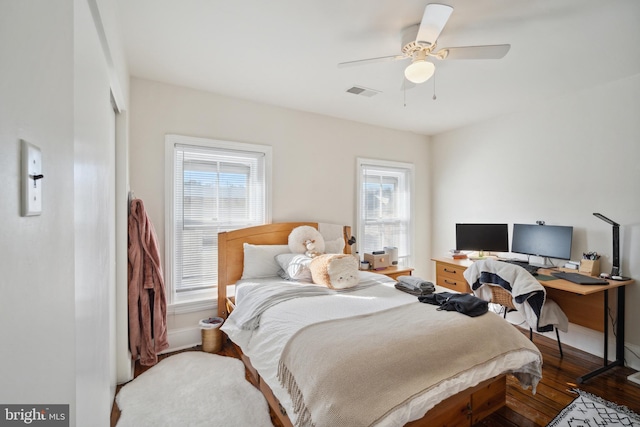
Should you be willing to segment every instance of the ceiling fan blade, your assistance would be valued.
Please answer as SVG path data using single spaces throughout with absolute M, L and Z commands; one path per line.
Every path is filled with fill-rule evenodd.
M 502 44 L 500 45 L 487 45 L 477 46 L 455 47 L 440 49 L 434 56 L 440 59 L 444 59 L 448 60 L 453 59 L 501 59 L 507 54 L 510 49 L 510 44 Z
M 432 45 L 435 43 L 448 20 L 453 10 L 451 6 L 433 3 L 435 4 L 427 4 L 417 35 L 416 40 L 418 42 L 426 42 Z
M 383 62 L 387 62 L 404 59 L 409 58 L 404 55 L 393 55 L 389 56 L 380 57 L 365 59 L 350 61 L 339 63 L 338 66 L 340 68 L 352 66 L 363 65 L 373 63 Z

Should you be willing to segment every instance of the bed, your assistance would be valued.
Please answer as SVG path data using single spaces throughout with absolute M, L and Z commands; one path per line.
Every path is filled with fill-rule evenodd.
M 325 425 L 402 426 L 473 425 L 505 404 L 506 375 L 514 374 L 524 388 L 534 389 L 541 377 L 542 356 L 536 347 L 511 325 L 492 312 L 473 318 L 454 312 L 439 311 L 436 306 L 418 302 L 416 297 L 395 289 L 395 281 L 383 275 L 370 272 L 359 272 L 359 284 L 353 288 L 336 291 L 317 285 L 286 280 L 278 276 L 254 277 L 246 273 L 253 270 L 254 252 L 246 252 L 249 246 L 274 253 L 285 248 L 291 230 L 303 225 L 321 229 L 321 224 L 308 222 L 291 222 L 265 225 L 221 233 L 218 237 L 218 315 L 227 319 L 222 329 L 240 353 L 243 361 L 270 405 L 284 426 Z M 311 292 L 271 302 L 274 294 L 279 298 L 287 292 Z M 351 236 L 349 227 L 339 227 L 345 242 Z M 343 251 L 348 254 L 351 248 L 346 244 Z M 449 290 L 437 287 L 436 292 Z

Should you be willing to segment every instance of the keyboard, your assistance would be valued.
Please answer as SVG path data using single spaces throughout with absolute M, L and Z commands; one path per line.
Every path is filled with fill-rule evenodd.
M 606 280 L 595 277 L 583 275 L 578 273 L 564 272 L 554 272 L 550 273 L 555 277 L 569 281 L 577 284 L 586 285 L 607 285 L 610 283 Z
M 510 264 L 517 265 L 523 268 L 529 272 L 531 274 L 535 276 L 537 274 L 539 267 L 531 265 L 527 261 L 519 260 L 510 259 L 506 260 L 502 260 Z

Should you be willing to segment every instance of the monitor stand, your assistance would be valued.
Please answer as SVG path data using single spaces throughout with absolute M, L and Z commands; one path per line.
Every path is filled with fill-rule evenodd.
M 529 260 L 529 264 L 536 267 L 544 268 L 548 269 L 557 267 L 550 261 L 551 260 L 547 257 L 530 256 Z
M 485 258 L 484 253 L 484 251 L 480 250 L 481 251 L 477 251 L 477 253 L 473 253 L 468 255 L 468 259 L 473 260 L 481 260 Z
M 473 253 L 468 255 L 467 258 L 474 261 L 487 259 L 490 258 L 494 259 L 498 258 L 490 253 L 492 252 L 478 251 L 477 253 Z

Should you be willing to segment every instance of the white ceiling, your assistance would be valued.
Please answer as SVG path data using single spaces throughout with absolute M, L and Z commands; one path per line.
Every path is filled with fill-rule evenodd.
M 434 79 L 405 92 L 402 88 L 403 70 L 410 61 L 385 62 L 338 69 L 338 62 L 400 54 L 400 35 L 403 28 L 420 22 L 427 0 L 117 0 L 126 55 L 131 75 L 269 104 L 429 135 L 435 134 L 522 109 L 537 103 L 640 73 L 640 0 L 447 0 L 454 10 L 438 41 L 440 47 L 511 43 L 511 51 L 501 60 L 434 61 L 436 66 L 435 87 L 437 99 L 433 101 Z M 383 92 L 373 97 L 357 96 L 344 92 L 355 84 Z

